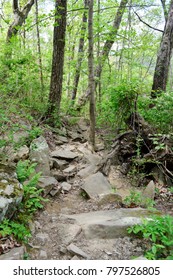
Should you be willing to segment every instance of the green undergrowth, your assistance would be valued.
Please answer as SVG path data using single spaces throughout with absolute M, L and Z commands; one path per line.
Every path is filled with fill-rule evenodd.
M 0 227 L 0 235 L 5 236 L 12 235 L 20 241 L 24 242 L 28 242 L 28 239 L 31 235 L 29 227 L 29 224 L 37 210 L 43 208 L 44 204 L 47 200 L 42 197 L 41 192 L 42 194 L 42 189 L 38 189 L 37 186 L 40 175 L 40 173 L 36 173 L 35 170 L 36 164 L 31 164 L 29 160 L 24 161 L 19 161 L 17 165 L 16 171 L 19 182 L 23 185 L 23 189 L 24 193 L 22 201 L 19 205 L 16 213 L 13 218 L 14 219 L 8 220 L 10 219 L 5 219 L 1 222 Z
M 169 215 L 164 215 L 166 216 L 155 216 L 150 219 L 144 219 L 142 224 L 135 225 L 127 229 L 129 234 L 133 234 L 139 237 L 144 239 L 145 243 L 147 243 L 149 248 L 146 249 L 145 255 L 147 259 L 152 260 L 160 260 L 164 259 L 169 260 L 173 260 L 173 217 Z

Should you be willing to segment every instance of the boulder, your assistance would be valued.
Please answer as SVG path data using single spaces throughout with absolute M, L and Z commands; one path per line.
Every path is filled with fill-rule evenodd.
M 36 172 L 40 172 L 45 176 L 49 176 L 50 174 L 49 156 L 49 148 L 45 138 L 42 136 L 41 136 L 38 138 L 33 140 L 30 146 L 30 153 L 29 157 L 31 161 L 32 162 L 36 162 L 37 164 L 36 168 Z
M 14 214 L 18 207 L 18 206 L 22 200 L 23 196 L 23 188 L 22 186 L 16 178 L 16 173 L 15 175 L 14 169 L 6 165 L 0 164 L 0 221 L 2 221 L 5 217 L 7 218 L 11 218 Z
M 129 209 L 121 208 L 123 209 L 118 209 L 101 211 L 97 211 L 85 213 L 70 215 L 63 215 L 68 220 L 81 226 L 85 236 L 88 239 L 112 239 L 120 237 L 128 236 L 127 228 L 136 224 L 140 224 L 143 218 L 146 218 L 154 214 L 153 212 L 140 208 L 127 208 Z
M 99 172 L 97 173 L 92 175 L 86 178 L 84 183 L 82 187 L 81 188 L 86 192 L 89 197 L 90 198 L 95 199 L 99 197 L 101 195 L 105 194 L 112 193 L 112 189 L 111 186 L 108 181 L 103 175 L 101 172 Z

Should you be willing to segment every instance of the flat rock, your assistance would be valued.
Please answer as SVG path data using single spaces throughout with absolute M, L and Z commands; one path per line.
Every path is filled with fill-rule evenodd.
M 123 209 L 118 209 L 103 211 L 97 211 L 85 213 L 70 215 L 64 215 L 64 218 L 66 218 L 72 222 L 73 220 L 77 224 L 81 226 L 85 236 L 88 239 L 112 239 L 120 237 L 128 236 L 127 228 L 136 224 L 141 224 L 142 218 L 146 217 L 146 218 L 150 216 L 153 212 L 140 208 L 127 208 L 129 209 L 121 208 Z
M 8 253 L 0 255 L 0 260 L 23 260 L 25 251 L 25 249 L 22 245 L 21 247 L 17 247 L 10 250 Z
M 56 150 L 51 153 L 51 156 L 56 158 L 60 158 L 70 160 L 76 159 L 74 158 L 78 157 L 78 154 L 75 153 L 70 151 L 71 150 L 67 150 L 59 149 L 60 150 Z
M 76 165 L 72 165 L 62 171 L 64 172 L 64 173 L 68 175 L 71 175 L 75 173 L 77 169 Z
M 88 166 L 80 170 L 77 174 L 78 177 L 79 175 L 79 177 L 84 179 L 91 175 L 95 173 L 96 167 L 95 165 L 88 165 Z
M 105 194 L 112 193 L 112 189 L 111 186 L 108 181 L 103 175 L 101 172 L 99 172 L 97 173 L 92 175 L 86 178 L 84 183 L 82 187 L 81 187 L 87 194 L 90 198 L 95 199 L 101 195 Z
M 71 244 L 67 247 L 67 249 L 68 251 L 73 254 L 84 258 L 85 259 L 90 259 L 90 256 L 83 251 L 75 245 L 73 243 Z
M 61 135 L 57 136 L 56 135 L 55 143 L 57 144 L 68 143 L 68 139 L 64 136 L 59 136 Z
M 39 178 L 38 182 L 38 186 L 41 188 L 43 188 L 44 196 L 45 196 L 50 193 L 50 191 L 56 187 L 57 187 L 58 183 L 58 181 L 53 177 L 47 176 L 43 176 Z
M 64 245 L 68 245 L 81 233 L 81 229 L 82 230 L 80 225 L 74 224 L 68 224 L 58 223 L 58 235 L 63 238 L 63 243 Z

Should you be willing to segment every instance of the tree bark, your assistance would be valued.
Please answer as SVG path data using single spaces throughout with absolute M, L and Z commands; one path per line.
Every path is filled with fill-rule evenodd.
M 165 26 L 163 35 L 161 41 L 160 47 L 157 58 L 154 74 L 151 95 L 152 98 L 156 98 L 161 91 L 166 91 L 166 87 L 170 65 L 171 56 L 173 47 L 173 0 L 171 0 L 171 1 L 167 18 L 167 21 Z
M 36 17 L 36 27 L 37 37 L 37 41 L 38 57 L 39 66 L 40 74 L 40 81 L 42 93 L 41 98 L 43 102 L 43 95 L 44 85 L 43 76 L 42 61 L 41 47 L 40 38 L 40 34 L 38 22 L 38 10 L 39 12 L 38 5 L 38 0 L 35 0 L 35 4 L 36 10 L 35 9 Z
M 92 147 L 93 150 L 95 150 L 95 106 L 94 87 L 94 76 L 93 57 L 93 0 L 89 0 L 88 22 L 88 41 L 89 45 L 88 52 L 88 69 L 89 75 L 88 84 L 90 99 L 90 140 Z
M 55 21 L 54 30 L 53 47 L 52 66 L 51 79 L 50 88 L 49 99 L 49 103 L 48 116 L 53 116 L 54 112 L 57 116 L 58 117 L 60 109 L 61 98 L 62 92 L 63 72 L 64 62 L 65 42 L 66 24 L 67 4 L 67 0 L 56 0 L 55 9 Z
M 87 25 L 87 14 L 88 4 L 88 0 L 85 0 L 84 3 L 84 9 L 85 9 L 83 14 L 82 21 L 82 25 L 80 35 L 78 51 L 78 55 L 76 69 L 74 78 L 72 94 L 72 100 L 75 100 L 76 98 L 77 90 L 80 77 L 80 75 L 81 67 L 84 55 L 84 41 Z
M 9 42 L 11 41 L 12 37 L 17 35 L 19 28 L 20 27 L 22 26 L 26 19 L 31 9 L 35 2 L 35 0 L 31 0 L 27 2 L 27 3 L 20 11 L 19 6 L 18 0 L 13 0 L 13 9 L 14 19 L 12 23 L 9 27 L 8 29 L 6 41 Z
M 110 39 L 107 39 L 103 47 L 102 51 L 100 55 L 99 63 L 95 69 L 94 72 L 95 79 L 94 84 L 94 91 L 95 91 L 97 86 L 100 79 L 100 78 L 104 64 L 115 41 L 116 36 L 125 10 L 128 0 L 121 0 L 121 2 L 114 19 L 114 21 L 112 29 L 108 35 L 108 38 Z M 77 110 L 80 110 L 82 106 L 84 106 L 90 94 L 90 92 L 88 88 L 84 95 L 81 96 L 77 105 Z

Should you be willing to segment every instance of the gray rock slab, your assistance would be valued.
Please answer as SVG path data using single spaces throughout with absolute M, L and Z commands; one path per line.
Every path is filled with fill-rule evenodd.
M 111 186 L 105 176 L 100 172 L 97 173 L 92 175 L 86 178 L 84 183 L 82 187 L 81 187 L 87 194 L 90 198 L 95 199 L 101 195 L 105 194 L 112 193 L 112 189 Z
M 88 166 L 80 170 L 77 174 L 78 177 L 79 175 L 79 177 L 84 179 L 91 175 L 95 173 L 96 167 L 95 165 L 88 165 Z
M 112 239 L 120 237 L 128 236 L 127 228 L 131 226 L 137 224 L 141 224 L 142 218 L 146 217 L 146 218 L 150 216 L 153 212 L 141 208 L 137 208 L 129 209 L 122 208 L 118 209 L 103 211 L 98 211 L 78 214 L 72 215 L 64 215 L 64 218 L 72 222 L 73 220 L 77 224 L 81 226 L 86 238 L 89 239 Z
M 101 157 L 96 154 L 94 154 L 89 150 L 85 147 L 83 146 L 79 146 L 78 148 L 78 152 L 79 150 L 83 155 L 84 157 L 88 162 L 89 163 L 92 165 L 96 165 L 100 163 L 101 159 Z
M 43 188 L 43 191 L 45 196 L 50 193 L 50 192 L 53 188 L 57 187 L 58 183 L 58 181 L 53 177 L 47 176 L 43 176 L 39 178 L 38 185 L 41 188 Z
M 62 239 L 62 243 L 65 245 L 69 245 L 81 232 L 82 229 L 80 225 L 74 224 L 68 224 L 58 223 L 58 234 L 61 239 Z
M 154 200 L 155 194 L 155 190 L 156 186 L 153 180 L 151 180 L 144 190 L 143 192 L 143 196 L 147 199 L 147 198 L 152 199 Z
M 7 253 L 6 254 L 2 254 L 0 257 L 0 260 L 23 260 L 24 255 L 25 251 L 25 249 L 22 245 L 21 247 L 17 247 L 12 249 Z
M 64 173 L 68 175 L 71 175 L 75 173 L 77 169 L 76 165 L 72 165 L 62 171 L 64 172 Z
M 84 258 L 86 259 L 90 259 L 90 256 L 87 254 L 82 250 L 72 243 L 73 244 L 70 244 L 67 248 L 68 251 L 73 254 Z
M 40 172 L 43 174 L 41 175 L 49 176 L 50 174 L 49 154 L 49 148 L 45 138 L 42 136 L 41 136 L 38 138 L 33 140 L 30 146 L 30 153 L 29 157 L 32 162 L 36 162 L 37 164 L 36 168 L 36 172 Z
M 51 156 L 56 158 L 60 158 L 70 160 L 76 159 L 74 158 L 78 157 L 78 154 L 75 153 L 70 151 L 71 150 L 63 149 L 65 150 L 61 149 L 58 149 L 60 150 L 56 150 L 52 152 L 51 151 Z

